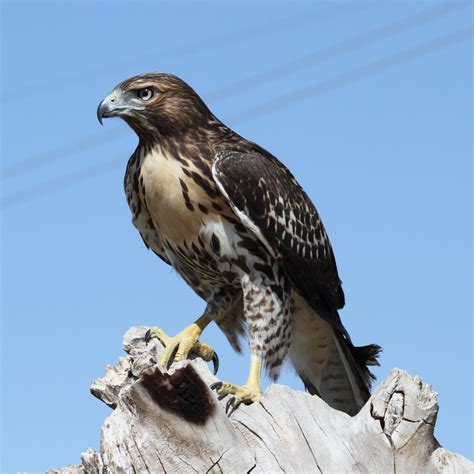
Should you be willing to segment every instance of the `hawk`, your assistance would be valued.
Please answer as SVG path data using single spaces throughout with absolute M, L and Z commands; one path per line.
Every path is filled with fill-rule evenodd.
M 310 393 L 319 395 L 331 406 L 350 414 L 356 414 L 367 401 L 373 376 L 367 366 L 377 365 L 378 345 L 355 347 L 342 323 L 338 312 L 344 305 L 344 296 L 332 247 L 315 206 L 291 173 L 277 158 L 258 145 L 240 136 L 220 121 L 191 87 L 178 77 L 163 73 L 150 73 L 136 76 L 122 82 L 98 105 L 97 118 L 120 117 L 135 131 L 140 141 L 128 163 L 124 180 L 125 191 L 133 222 L 147 247 L 178 272 L 186 282 L 207 304 L 201 317 L 173 338 L 157 327 L 152 329 L 148 337 L 158 337 L 166 347 L 160 362 L 166 368 L 174 361 L 186 359 L 191 351 L 210 361 L 215 353 L 210 346 L 199 341 L 201 333 L 209 323 L 215 322 L 224 333 L 234 349 L 240 351 L 239 337 L 247 332 L 251 356 L 248 379 L 243 386 L 221 381 L 212 387 L 220 397 L 230 395 L 226 410 L 232 411 L 242 403 L 249 404 L 261 398 L 261 367 L 276 381 L 287 355 Z

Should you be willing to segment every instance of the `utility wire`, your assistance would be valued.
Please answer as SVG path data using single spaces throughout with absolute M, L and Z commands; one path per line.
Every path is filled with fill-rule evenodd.
M 443 49 L 458 43 L 472 38 L 473 28 L 469 27 L 420 44 L 414 48 L 405 50 L 368 63 L 360 67 L 340 74 L 328 79 L 284 95 L 282 95 L 277 98 L 247 109 L 233 116 L 233 120 L 237 123 L 255 118 L 286 107 L 292 103 L 301 101 L 309 97 L 313 97 L 336 88 L 355 82 L 361 79 L 383 71 L 399 64 L 406 63 L 435 51 Z
M 297 103 L 310 97 L 314 97 L 384 71 L 392 67 L 407 63 L 434 52 L 444 49 L 472 38 L 473 28 L 469 27 L 419 44 L 415 48 L 407 49 L 391 55 L 386 56 L 357 68 L 338 75 L 324 81 L 319 82 L 251 108 L 231 117 L 228 121 L 235 125 L 273 112 Z M 88 170 L 70 174 L 34 187 L 26 191 L 14 193 L 1 200 L 2 208 L 9 208 L 63 187 L 115 169 L 115 163 L 123 164 L 123 159 L 110 161 L 99 166 Z
M 40 84 L 36 83 L 26 87 L 22 87 L 20 93 L 11 92 L 3 95 L 3 102 L 7 103 L 13 100 L 25 99 L 40 90 L 44 93 L 56 92 L 72 85 L 89 81 L 101 76 L 109 75 L 113 71 L 121 71 L 126 63 L 128 70 L 132 65 L 139 66 L 148 60 L 161 61 L 167 58 L 182 58 L 206 51 L 223 48 L 237 41 L 241 43 L 251 41 L 261 36 L 266 36 L 298 28 L 305 24 L 316 24 L 321 21 L 341 15 L 341 11 L 345 14 L 349 14 L 355 10 L 360 11 L 370 5 L 360 5 L 357 1 L 349 4 L 344 4 L 344 9 L 339 5 L 326 7 L 322 10 L 318 9 L 290 17 L 286 17 L 266 23 L 259 22 L 258 24 L 242 30 L 238 32 L 232 31 L 197 40 L 192 43 L 177 45 L 162 51 L 155 51 L 142 55 L 135 56 L 126 62 L 122 61 L 105 65 L 65 77 L 60 80 L 50 81 Z
M 10 179 L 48 165 L 63 159 L 68 156 L 78 153 L 105 143 L 106 139 L 120 137 L 123 130 L 119 127 L 115 127 L 105 133 L 101 130 L 91 135 L 86 139 L 82 139 L 72 143 L 65 144 L 65 145 L 45 153 L 28 158 L 12 166 L 2 169 L 2 179 Z
M 75 171 L 39 184 L 31 187 L 25 191 L 19 192 L 12 195 L 8 196 L 0 201 L 3 208 L 7 208 L 22 202 L 24 202 L 35 198 L 64 188 L 74 184 L 106 173 L 118 168 L 118 165 L 123 164 L 124 160 L 116 158 L 98 164 L 81 171 Z
M 437 18 L 471 5 L 471 2 L 444 2 L 433 7 L 425 9 L 413 15 L 401 19 L 389 24 L 344 39 L 337 43 L 275 67 L 249 76 L 216 90 L 208 95 L 206 99 L 220 99 L 244 91 L 249 87 L 253 87 L 257 85 L 279 79 L 284 75 L 292 74 L 334 57 L 358 50 L 381 39 L 385 39 L 398 34 L 420 26 Z
M 286 63 L 247 77 L 224 87 L 203 95 L 207 100 L 218 100 L 236 95 L 252 87 L 278 79 L 327 60 L 362 48 L 378 40 L 384 39 L 417 27 L 459 9 L 471 5 L 467 2 L 444 2 L 433 7 L 428 8 L 384 26 L 345 39 L 333 45 L 319 50 Z M 108 138 L 119 136 L 120 128 L 115 128 L 106 133 L 102 132 L 52 151 L 26 159 L 2 170 L 2 179 L 9 179 L 60 160 L 67 156 L 80 152 L 104 142 Z

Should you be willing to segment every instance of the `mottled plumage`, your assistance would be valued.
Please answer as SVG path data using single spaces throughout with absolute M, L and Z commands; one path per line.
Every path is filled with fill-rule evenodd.
M 168 264 L 172 265 L 183 278 L 208 304 L 203 317 L 217 323 L 235 349 L 239 350 L 238 338 L 246 326 L 253 360 L 262 360 L 271 376 L 276 379 L 287 354 L 310 392 L 320 394 L 328 403 L 349 413 L 355 413 L 368 397 L 371 376 L 366 364 L 375 364 L 378 346 L 354 348 L 337 312 L 344 306 L 344 297 L 331 244 L 314 205 L 287 168 L 266 150 L 238 135 L 219 121 L 190 87 L 175 76 L 157 73 L 138 76 L 121 83 L 99 108 L 99 118 L 115 115 L 122 117 L 139 135 L 139 145 L 128 163 L 124 185 L 134 224 L 146 245 Z

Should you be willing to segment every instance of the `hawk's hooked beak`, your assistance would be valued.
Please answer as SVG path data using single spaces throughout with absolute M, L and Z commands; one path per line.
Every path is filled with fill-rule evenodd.
M 100 102 L 98 107 L 97 110 L 97 118 L 101 125 L 103 125 L 103 118 L 106 117 L 107 112 L 109 112 L 109 108 L 107 103 L 105 99 Z
M 112 94 L 100 102 L 97 111 L 97 117 L 101 125 L 103 125 L 103 118 L 107 118 L 116 115 L 116 105 L 117 99 L 116 95 Z
M 103 100 L 100 103 L 97 109 L 97 117 L 100 123 L 103 124 L 102 119 L 111 117 L 118 116 L 126 110 L 130 108 L 128 103 L 127 97 L 123 97 L 123 94 L 115 91 L 108 96 Z

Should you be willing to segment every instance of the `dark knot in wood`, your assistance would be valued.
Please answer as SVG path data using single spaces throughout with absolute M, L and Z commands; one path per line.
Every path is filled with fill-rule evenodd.
M 215 408 L 215 403 L 208 387 L 202 380 L 194 369 L 192 365 L 187 365 L 181 368 L 177 368 L 171 373 L 163 373 L 159 370 L 147 371 L 141 375 L 139 382 L 146 390 L 155 403 L 162 409 L 172 413 L 190 422 L 198 425 L 202 425 L 213 415 Z

